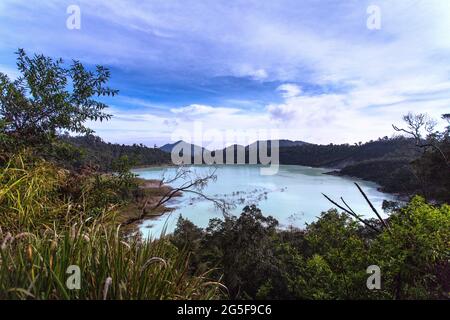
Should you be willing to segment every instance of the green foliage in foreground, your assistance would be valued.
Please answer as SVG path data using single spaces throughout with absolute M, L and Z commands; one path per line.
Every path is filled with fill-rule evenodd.
M 219 283 L 208 281 L 208 273 L 193 276 L 186 272 L 188 256 L 166 240 L 152 241 L 143 241 L 137 237 L 124 239 L 117 230 L 95 224 L 90 226 L 82 225 L 74 225 L 72 229 L 67 229 L 61 232 L 50 230 L 42 235 L 23 233 L 14 236 L 2 234 L 3 243 L 0 252 L 0 299 L 167 299 L 211 299 L 219 294 Z M 81 271 L 80 289 L 69 290 L 65 283 L 71 274 L 65 273 L 70 265 L 78 265 Z
M 77 147 L 64 141 L 59 134 L 64 131 L 86 134 L 93 133 L 84 123 L 89 120 L 107 120 L 111 117 L 103 111 L 107 108 L 100 96 L 116 95 L 117 91 L 106 86 L 110 76 L 109 70 L 99 65 L 94 71 L 88 70 L 77 60 L 65 67 L 62 61 L 39 55 L 29 56 L 19 48 L 17 62 L 20 77 L 13 81 L 0 72 L 0 299 L 209 299 L 218 296 L 220 284 L 207 278 L 209 271 L 198 274 L 188 274 L 188 255 L 163 238 L 157 241 L 144 240 L 123 231 L 116 223 L 117 209 L 137 197 L 140 192 L 130 171 L 128 154 L 119 153 L 125 149 L 107 145 L 106 149 L 120 152 L 103 158 L 109 160 L 107 170 L 112 169 L 115 173 L 105 174 L 98 171 L 95 165 L 102 161 L 95 156 L 103 151 L 93 148 L 87 164 L 83 162 Z M 72 271 L 67 267 L 77 265 L 81 273 L 79 289 L 70 290 L 66 283 Z M 146 158 L 157 160 L 157 153 L 144 149 Z M 142 152 L 142 147 L 130 151 Z M 100 149 L 106 144 L 98 142 Z
M 293 229 L 282 231 L 276 229 L 277 221 L 269 217 L 264 217 L 256 207 L 246 207 L 240 218 L 231 217 L 224 220 L 213 219 L 205 230 L 201 229 L 181 217 L 172 240 L 180 248 L 187 247 L 192 251 L 191 270 L 204 270 L 217 266 L 217 275 L 223 274 L 223 280 L 233 298 L 284 299 L 444 299 L 450 297 L 450 262 L 450 206 L 444 205 L 437 207 L 427 204 L 421 197 L 416 197 L 405 207 L 392 215 L 389 220 L 389 229 L 376 234 L 355 222 L 346 215 L 333 210 L 322 213 L 319 219 L 302 230 Z M 365 271 L 371 264 L 381 267 L 381 290 L 369 290 L 365 284 L 369 275 Z
M 388 220 L 389 228 L 377 233 L 361 225 L 346 215 L 333 210 L 322 213 L 319 219 L 302 230 L 294 229 L 280 230 L 275 219 L 265 216 L 254 206 L 246 207 L 241 216 L 211 220 L 207 229 L 201 229 L 181 217 L 174 235 L 151 241 L 128 235 L 115 222 L 116 209 L 130 197 L 127 193 L 133 191 L 132 178 L 124 171 L 114 175 L 103 175 L 93 172 L 77 175 L 45 161 L 29 161 L 27 157 L 18 156 L 11 159 L 6 167 L 0 169 L 0 211 L 2 215 L 0 222 L 0 299 L 64 299 L 69 298 L 102 299 L 104 295 L 109 299 L 206 299 L 219 297 L 273 299 L 440 299 L 449 297 L 450 219 L 450 205 L 434 206 L 417 197 L 404 207 L 394 211 Z M 371 291 L 366 288 L 366 268 L 371 265 L 379 265 L 382 275 L 382 290 Z M 81 290 L 68 290 L 65 282 L 70 275 L 65 273 L 69 265 L 79 265 L 82 275 Z M 227 289 L 223 291 L 219 279 Z M 112 284 L 105 286 L 110 277 Z
M 0 299 L 187 299 L 209 299 L 219 296 L 221 285 L 209 277 L 210 271 L 192 274 L 188 272 L 188 252 L 179 249 L 163 237 L 159 240 L 143 240 L 139 237 L 126 234 L 115 222 L 116 208 L 125 198 L 121 191 L 133 190 L 129 183 L 130 177 L 120 173 L 116 176 L 91 174 L 76 176 L 45 161 L 28 162 L 26 157 L 18 156 L 10 160 L 8 165 L 0 170 Z M 81 272 L 81 285 L 79 290 L 69 290 L 65 283 L 71 274 L 65 273 L 70 265 L 77 265 Z
M 115 208 L 126 202 L 137 190 L 133 176 L 126 172 L 119 172 L 115 175 L 87 171 L 83 173 L 70 172 L 42 159 L 36 159 L 26 154 L 12 157 L 4 167 L 0 168 L 0 211 L 2 215 L 0 226 L 5 230 L 12 232 L 33 232 L 55 228 L 59 229 L 85 219 L 95 219 L 106 223 L 111 221 Z

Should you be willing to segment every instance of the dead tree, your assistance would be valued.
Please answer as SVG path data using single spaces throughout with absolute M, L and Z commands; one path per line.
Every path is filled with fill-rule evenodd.
M 355 218 L 362 223 L 367 227 L 379 233 L 383 230 L 371 224 L 366 220 L 362 218 L 363 216 L 355 212 L 345 201 L 342 197 L 340 198 L 343 204 L 342 206 L 336 202 L 326 195 L 322 193 L 325 198 L 337 207 L 342 210 L 346 213 Z M 371 209 L 375 214 L 383 227 L 386 230 L 390 233 L 389 223 L 383 219 L 374 206 L 360 186 L 355 181 L 355 184 L 359 191 L 363 196 L 366 201 L 369 205 Z
M 436 134 L 434 131 L 436 124 L 437 124 L 435 120 L 431 119 L 425 114 L 421 113 L 417 114 L 409 113 L 402 118 L 405 122 L 408 128 L 400 128 L 395 125 L 392 125 L 395 131 L 405 133 L 413 138 L 417 147 L 423 149 L 423 152 L 431 148 L 439 153 L 447 167 L 450 167 L 450 163 L 446 155 L 433 138 Z M 443 119 L 449 119 L 449 115 L 443 115 Z
M 216 208 L 222 211 L 223 216 L 228 216 L 229 212 L 234 206 L 222 199 L 210 197 L 204 194 L 203 190 L 209 182 L 216 181 L 217 177 L 215 173 L 215 169 L 202 176 L 193 170 L 184 166 L 179 166 L 172 177 L 167 177 L 165 172 L 159 183 L 159 188 L 160 188 L 166 185 L 170 186 L 167 192 L 161 196 L 157 203 L 150 208 L 148 208 L 149 200 L 146 201 L 140 211 L 140 214 L 136 217 L 127 220 L 123 225 L 127 225 L 141 221 L 148 217 L 149 212 L 154 212 L 159 208 L 175 197 L 183 193 L 187 193 L 194 194 L 213 203 Z

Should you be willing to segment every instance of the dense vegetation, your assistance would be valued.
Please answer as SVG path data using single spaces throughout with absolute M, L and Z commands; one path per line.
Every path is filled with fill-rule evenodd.
M 435 121 L 424 114 L 408 114 L 403 117 L 406 124 L 406 129 L 393 126 L 396 131 L 407 135 L 390 138 L 385 137 L 376 141 L 351 145 L 319 145 L 309 144 L 286 148 L 280 147 L 280 164 L 295 164 L 319 167 L 327 167 L 341 169 L 331 173 L 356 177 L 376 182 L 381 185 L 382 191 L 407 195 L 419 194 L 430 200 L 450 203 L 450 125 L 442 131 L 435 130 Z M 450 116 L 446 114 L 441 117 L 449 123 Z
M 117 193 L 122 182 L 119 178 L 104 178 L 101 186 L 87 177 L 79 177 L 75 180 L 68 172 L 46 162 L 28 163 L 27 159 L 15 158 L 4 168 L 0 169 L 0 210 L 2 219 L 0 225 L 0 299 L 196 299 L 201 298 L 206 299 L 216 297 L 218 285 L 214 281 L 207 285 L 208 273 L 191 275 L 186 272 L 188 256 L 188 252 L 178 249 L 164 238 L 152 241 L 144 241 L 138 236 L 132 236 L 125 234 L 116 222 L 117 207 L 120 203 Z M 71 290 L 65 285 L 70 276 L 66 272 L 70 266 L 80 267 L 81 274 L 79 290 Z
M 412 162 L 420 156 L 420 152 L 416 147 L 413 139 L 399 136 L 392 138 L 385 138 L 361 144 L 349 145 L 350 144 L 336 145 L 308 145 L 286 148 L 280 148 L 280 163 L 285 164 L 296 164 L 317 167 L 326 167 L 330 168 L 332 174 L 351 176 L 372 181 L 377 182 L 385 192 L 398 193 L 405 195 L 417 193 L 420 189 L 420 184 L 414 172 Z
M 175 232 L 153 240 L 143 239 L 128 226 L 126 212 L 144 203 L 138 218 L 145 216 L 149 198 L 142 181 L 129 172 L 131 165 L 163 163 L 168 156 L 160 151 L 140 146 L 122 146 L 103 143 L 84 123 L 88 120 L 107 120 L 106 105 L 101 102 L 101 96 L 118 94 L 116 90 L 108 88 L 109 70 L 100 66 L 92 72 L 76 61 L 67 68 L 63 62 L 40 55 L 30 57 L 22 50 L 18 51 L 18 67 L 22 76 L 13 81 L 0 72 L 0 299 L 207 299 L 220 298 L 253 299 L 412 299 L 449 299 L 450 251 L 450 207 L 446 204 L 431 204 L 418 195 L 405 205 L 390 204 L 390 219 L 364 220 L 344 207 L 343 213 L 333 210 L 322 213 L 319 219 L 302 230 L 280 229 L 276 220 L 265 216 L 254 206 L 246 207 L 239 217 L 225 215 L 223 219 L 212 219 L 206 229 L 199 228 L 181 217 Z M 378 179 L 377 171 L 387 170 L 408 176 L 402 166 L 407 165 L 418 181 L 418 187 L 427 198 L 445 202 L 449 194 L 448 163 L 449 127 L 443 132 L 429 131 L 425 137 L 418 134 L 423 118 L 410 116 L 406 133 L 412 133 L 412 139 L 386 139 L 357 146 L 319 146 L 302 144 L 281 150 L 284 161 L 307 165 L 346 167 L 342 170 L 366 171 L 368 179 Z M 366 268 L 376 264 L 381 270 L 382 286 L 380 290 L 368 290 Z M 66 282 L 74 266 L 81 271 L 80 283 L 73 288 Z M 208 179 L 198 179 L 187 186 L 204 186 Z M 88 134 L 84 137 L 71 138 L 63 132 Z M 396 184 L 405 183 L 402 177 Z M 169 191 L 173 196 L 179 190 Z
M 385 138 L 361 144 L 349 145 L 351 144 L 343 144 L 337 145 L 333 144 L 325 145 L 308 144 L 300 146 L 290 147 L 280 147 L 280 162 L 284 164 L 297 164 L 309 166 L 336 168 L 343 168 L 350 165 L 364 161 L 373 160 L 386 160 L 390 159 L 407 160 L 417 158 L 418 152 L 414 147 L 414 141 L 400 136 L 393 138 Z
M 450 265 L 449 261 L 450 227 L 450 206 L 433 207 L 417 196 L 407 206 L 396 212 L 386 221 L 389 227 L 377 232 L 358 223 L 345 214 L 332 210 L 322 213 L 319 219 L 302 230 L 277 230 L 278 222 L 271 217 L 266 217 L 254 206 L 244 208 L 240 217 L 229 217 L 224 220 L 212 219 L 206 229 L 201 229 L 181 217 L 171 240 L 180 248 L 189 248 L 193 253 L 190 266 L 192 271 L 205 270 L 216 267 L 216 276 L 223 275 L 223 281 L 232 298 L 251 299 L 449 299 Z M 366 283 L 368 276 L 366 270 L 369 265 L 376 265 L 381 268 L 382 290 L 368 290 Z
M 106 171 L 115 170 L 117 159 L 127 157 L 130 166 L 147 166 L 167 164 L 170 163 L 170 154 L 167 153 L 157 148 L 150 148 L 143 145 L 124 145 L 108 143 L 104 142 L 101 138 L 93 135 L 88 135 L 73 137 L 66 135 L 61 137 L 62 140 L 75 147 L 78 154 L 73 157 L 70 162 L 73 167 L 81 167 L 87 165 L 94 166 L 98 166 L 99 170 Z M 70 158 L 65 161 L 69 162 Z
M 106 162 L 106 170 L 113 161 L 115 173 L 104 173 L 86 163 L 80 168 L 76 168 L 78 149 L 60 137 L 61 130 L 92 134 L 84 125 L 85 120 L 105 119 L 110 117 L 102 112 L 107 106 L 96 99 L 103 95 L 114 94 L 118 92 L 103 86 L 109 79 L 109 70 L 98 66 L 95 71 L 88 71 L 78 61 L 66 68 L 61 60 L 56 61 L 41 55 L 30 57 L 22 50 L 18 51 L 18 66 L 22 76 L 13 82 L 5 74 L 0 74 L 0 161 L 0 299 L 209 299 L 219 296 L 220 284 L 208 277 L 209 272 L 190 274 L 186 271 L 189 252 L 179 249 L 162 236 L 159 240 L 145 240 L 120 225 L 125 220 L 120 213 L 138 198 L 145 196 L 139 181 L 129 172 L 130 162 L 127 157 L 136 149 L 111 146 L 96 140 L 96 144 L 102 151 L 119 149 L 118 153 L 95 159 Z M 69 278 L 76 267 L 79 271 L 79 280 Z M 96 157 L 101 150 L 90 153 L 88 157 Z M 70 287 L 67 281 L 75 285 Z

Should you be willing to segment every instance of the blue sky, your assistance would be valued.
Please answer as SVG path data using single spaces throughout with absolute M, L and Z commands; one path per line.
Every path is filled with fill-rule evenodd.
M 110 68 L 112 73 L 111 85 L 121 91 L 119 97 L 107 100 L 114 118 L 110 122 L 90 124 L 107 142 L 159 144 L 172 141 L 176 130 L 193 130 L 194 123 L 201 123 L 204 129 L 225 130 L 249 130 L 276 129 L 279 137 L 321 143 L 352 143 L 394 134 L 390 124 L 401 122 L 401 116 L 409 111 L 424 112 L 435 118 L 450 110 L 450 2 L 445 0 L 352 1 L 246 0 L 223 0 L 79 1 L 59 1 L 1 0 L 0 5 L 0 71 L 16 77 L 14 50 L 20 47 L 31 53 L 42 53 L 67 60 L 77 59 L 88 65 L 102 64 Z M 67 7 L 74 4 L 81 8 L 81 30 L 70 30 L 66 28 Z M 368 5 L 378 5 L 381 15 L 381 29 L 369 30 L 366 25 Z

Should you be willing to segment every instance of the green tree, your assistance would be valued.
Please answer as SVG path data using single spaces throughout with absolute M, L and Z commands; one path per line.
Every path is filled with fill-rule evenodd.
M 10 80 L 7 75 L 0 73 L 0 130 L 0 140 L 3 144 L 3 148 L 10 148 L 14 149 L 32 146 L 37 149 L 47 146 L 53 142 L 58 133 L 65 131 L 84 134 L 91 133 L 93 131 L 84 125 L 87 120 L 108 120 L 111 116 L 103 111 L 108 107 L 105 103 L 101 102 L 98 98 L 105 95 L 114 96 L 119 92 L 106 86 L 110 76 L 109 70 L 102 66 L 97 66 L 95 71 L 89 71 L 78 61 L 73 61 L 70 66 L 65 67 L 62 59 L 55 60 L 40 54 L 29 57 L 23 49 L 19 49 L 17 53 L 17 65 L 20 75 L 16 80 Z
M 307 271 L 306 286 L 310 296 L 314 297 L 346 299 L 352 299 L 364 297 L 368 292 L 365 286 L 366 274 L 366 268 L 372 264 L 366 257 L 367 247 L 360 231 L 361 226 L 354 220 L 344 213 L 339 213 L 335 210 L 329 210 L 328 212 L 322 213 L 319 219 L 306 227 L 306 239 L 309 243 L 310 249 L 313 254 L 307 261 Z
M 422 197 L 416 196 L 403 208 L 389 218 L 390 232 L 384 232 L 379 235 L 371 246 L 370 253 L 371 258 L 382 270 L 382 288 L 388 298 L 403 299 L 438 299 L 449 298 L 450 287 L 449 283 L 450 277 L 450 206 L 446 204 L 439 206 L 428 205 Z
M 263 216 L 261 212 L 255 205 L 244 207 L 242 214 L 237 218 L 233 216 L 228 217 L 224 220 L 212 219 L 205 231 L 202 247 L 204 259 L 210 262 L 210 267 L 219 266 L 219 274 L 223 274 L 223 280 L 229 291 L 231 297 L 236 298 L 255 297 L 259 288 L 266 282 L 273 270 L 272 245 L 272 240 L 279 222 L 270 216 L 268 217 Z

